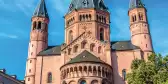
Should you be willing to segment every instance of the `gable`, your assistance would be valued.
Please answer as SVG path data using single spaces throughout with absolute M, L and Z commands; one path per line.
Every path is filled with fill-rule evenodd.
M 101 63 L 105 63 L 101 60 L 99 60 L 101 59 L 97 57 L 92 54 L 86 50 L 84 51 L 78 55 L 74 58 L 70 60 L 67 64 L 79 63 L 84 62 L 92 62 Z

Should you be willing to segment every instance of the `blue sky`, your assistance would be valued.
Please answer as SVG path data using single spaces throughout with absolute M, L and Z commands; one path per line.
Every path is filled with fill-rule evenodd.
M 28 50 L 29 35 L 30 31 L 31 23 L 31 17 L 37 4 L 40 0 L 0 0 L 0 68 L 4 68 L 7 69 L 7 73 L 12 75 L 15 74 L 17 75 L 19 79 L 23 79 L 25 74 L 25 68 Z M 168 21 L 168 0 L 142 0 L 146 6 L 146 7 L 148 11 L 148 16 L 150 27 L 153 43 L 155 52 L 160 53 L 164 55 L 168 54 Z M 130 38 L 129 24 L 128 15 L 129 0 L 105 0 L 106 5 L 109 7 L 111 14 L 111 39 L 112 41 L 121 40 L 129 40 Z M 49 34 L 49 45 L 56 45 L 61 44 L 64 40 L 64 21 L 63 17 L 66 12 L 70 2 L 70 0 L 46 0 L 48 11 L 50 17 Z

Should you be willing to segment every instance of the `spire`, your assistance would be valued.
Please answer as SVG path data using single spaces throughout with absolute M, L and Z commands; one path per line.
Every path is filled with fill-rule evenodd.
M 34 16 L 39 17 L 44 17 L 49 18 L 46 6 L 45 1 L 46 0 L 41 0 L 35 11 L 33 15 L 34 18 Z
M 130 0 L 129 9 L 138 8 L 144 8 L 144 5 L 141 0 Z

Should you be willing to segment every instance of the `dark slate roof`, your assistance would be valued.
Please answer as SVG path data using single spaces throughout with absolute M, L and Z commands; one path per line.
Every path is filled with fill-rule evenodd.
M 136 8 L 143 8 L 144 6 L 144 5 L 141 0 L 130 0 L 129 8 L 131 9 Z
M 76 10 L 80 9 L 93 8 L 101 10 L 105 10 L 109 9 L 105 6 L 104 1 L 105 0 L 72 0 L 70 5 L 69 8 L 69 12 L 71 12 L 73 10 L 78 9 Z
M 42 51 L 37 55 L 39 56 L 46 56 L 57 55 L 61 55 L 61 46 L 59 45 L 55 46 L 50 46 L 46 49 Z
M 104 63 L 104 62 L 92 54 L 86 50 L 84 51 L 78 55 L 74 58 L 70 60 L 67 64 L 79 63 L 84 62 L 93 62 L 100 63 Z
M 9 75 L 4 72 L 0 71 L 0 84 L 2 83 L 3 84 L 24 84 L 24 83 L 20 81 L 16 78 L 13 77 Z M 13 76 L 17 77 L 14 75 L 13 75 Z
M 34 13 L 33 16 L 33 17 L 37 16 L 35 17 L 44 17 L 49 18 L 46 6 L 45 1 L 46 0 L 41 0 Z
M 115 42 L 111 42 L 111 49 L 115 51 L 119 51 L 128 50 L 140 49 L 140 48 L 132 44 L 131 41 L 113 41 Z

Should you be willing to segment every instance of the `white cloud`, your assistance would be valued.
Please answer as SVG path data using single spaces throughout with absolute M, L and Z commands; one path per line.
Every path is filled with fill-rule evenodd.
M 17 39 L 19 37 L 17 35 L 13 35 L 4 33 L 0 33 L 0 37 L 6 38 Z

